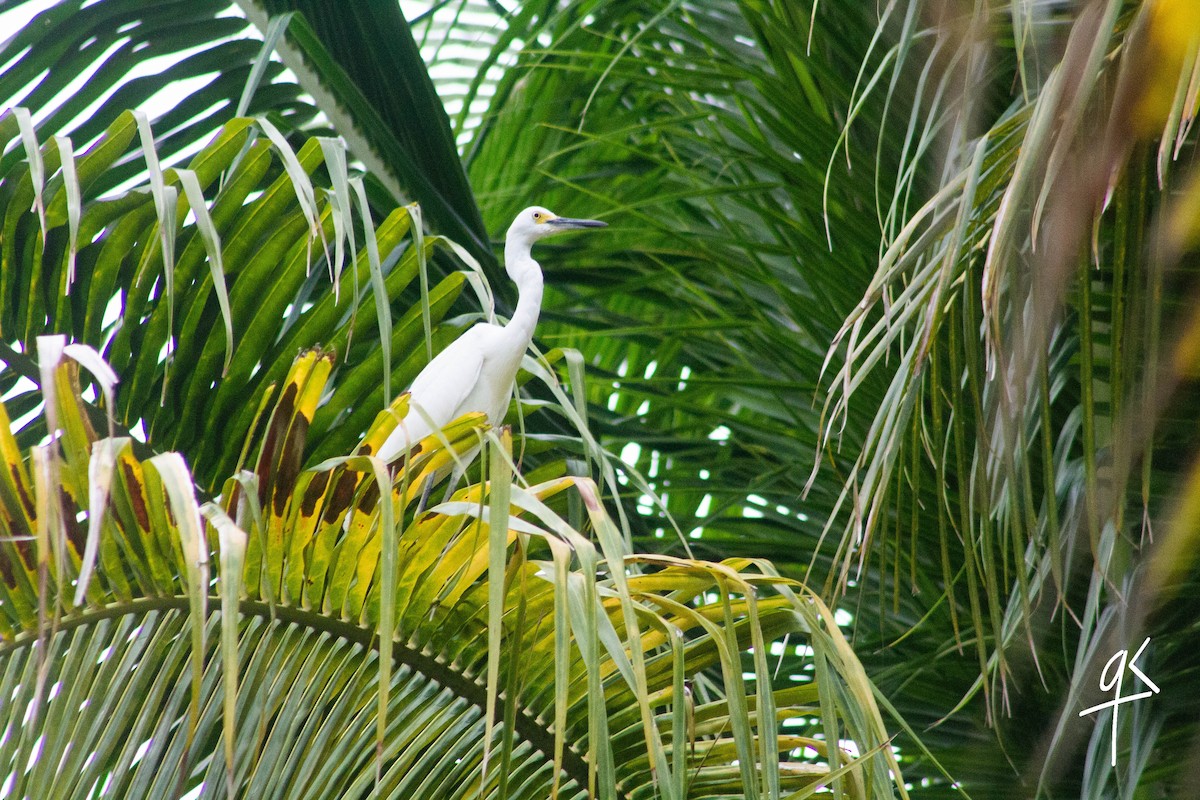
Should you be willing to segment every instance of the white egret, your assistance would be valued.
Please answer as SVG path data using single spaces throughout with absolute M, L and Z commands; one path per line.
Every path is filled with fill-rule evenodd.
M 520 211 L 506 233 L 505 266 L 508 275 L 517 285 L 519 297 L 516 309 L 507 325 L 477 323 L 441 352 L 420 372 L 411 385 L 408 414 L 382 445 L 378 454 L 385 462 L 391 462 L 421 440 L 464 414 L 482 411 L 492 425 L 499 425 L 504 418 L 520 363 L 531 341 L 539 315 L 543 292 L 543 276 L 539 265 L 531 256 L 531 246 L 540 239 L 569 230 L 605 227 L 605 222 L 560 217 L 542 207 L 534 206 Z M 415 410 L 416 405 L 423 410 L 429 422 Z

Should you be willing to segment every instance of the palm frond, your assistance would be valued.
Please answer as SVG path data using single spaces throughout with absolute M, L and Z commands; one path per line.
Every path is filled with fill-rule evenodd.
M 901 209 L 932 154 L 942 161 L 931 198 L 901 217 L 869 288 L 835 340 L 822 440 L 830 447 L 851 405 L 872 404 L 875 418 L 838 499 L 843 513 L 826 530 L 843 531 L 837 551 L 842 585 L 875 558 L 886 564 L 911 559 L 913 574 L 941 568 L 943 588 L 934 596 L 951 611 L 942 647 L 974 650 L 979 674 L 967 695 L 983 690 L 989 712 L 1040 714 L 1051 732 L 1032 752 L 1025 777 L 1032 789 L 1051 792 L 1075 770 L 1066 764 L 1082 741 L 1098 742 L 1105 732 L 1071 719 L 1106 657 L 1147 620 L 1128 592 L 1158 594 L 1146 567 L 1148 525 L 1168 511 L 1169 487 L 1180 479 L 1178 455 L 1195 452 L 1195 437 L 1168 435 L 1172 415 L 1190 415 L 1194 403 L 1163 370 L 1171 355 L 1162 339 L 1189 311 L 1163 295 L 1163 280 L 1188 285 L 1190 268 L 1179 273 L 1184 245 L 1154 219 L 1173 216 L 1171 162 L 1153 156 L 1147 140 L 1162 139 L 1177 156 L 1196 143 L 1177 134 L 1189 127 L 1196 41 L 1167 37 L 1163 20 L 1187 5 L 1095 3 L 1036 25 L 997 12 L 971 23 L 1005 35 L 953 37 L 956 20 L 933 28 L 922 92 L 941 101 L 914 111 L 910 129 L 943 129 L 941 148 L 906 167 L 893 206 Z M 1070 26 L 1064 48 L 1034 82 L 1020 48 L 1024 34 L 1044 41 L 1051 30 Z M 991 117 L 981 98 L 1008 82 L 1026 87 Z M 990 46 L 991 71 L 958 73 L 980 46 Z M 1073 664 L 1041 659 L 1052 643 L 1085 655 Z M 877 398 L 861 389 L 871 372 L 888 375 L 890 386 Z M 1041 682 L 1041 701 L 1013 698 L 1015 687 Z M 1130 77 L 1155 58 L 1167 66 L 1145 81 Z M 1095 791 L 1109 778 L 1092 774 L 1084 782 Z M 1152 741 L 1157 724 L 1144 717 L 1141 730 Z M 1155 106 L 1152 97 L 1163 90 L 1173 99 Z M 1066 693 L 1063 703 L 1048 702 L 1056 689 Z
M 116 414 L 124 430 L 140 429 L 157 450 L 184 449 L 203 487 L 236 469 L 241 442 L 299 350 L 319 344 L 344 352 L 336 401 L 320 418 L 313 444 L 335 451 L 348 451 L 382 404 L 382 376 L 390 374 L 389 396 L 398 395 L 422 363 L 424 333 L 421 307 L 400 314 L 401 298 L 412 298 L 421 261 L 445 246 L 441 238 L 426 237 L 419 251 L 410 241 L 411 214 L 399 208 L 372 229 L 381 263 L 374 263 L 366 247 L 351 251 L 343 270 L 332 256 L 362 222 L 350 213 L 354 199 L 312 184 L 309 174 L 340 165 L 345 188 L 345 161 L 326 161 L 328 148 L 311 139 L 294 155 L 285 141 L 260 137 L 250 120 L 237 120 L 224 127 L 183 169 L 167 169 L 150 189 L 97 198 L 96 187 L 105 171 L 131 158 L 152 154 L 133 114 L 125 113 L 74 163 L 83 194 L 70 202 L 56 138 L 37 149 L 48 174 L 39 199 L 46 209 L 45 224 L 30 210 L 39 194 L 22 163 L 13 161 L 4 182 L 8 232 L 4 240 L 1 332 L 22 351 L 10 354 L 0 382 L 17 403 L 35 401 L 19 380 L 35 378 L 28 354 L 37 335 L 58 330 L 98 347 L 124 379 Z M 428 289 L 430 321 L 439 323 L 461 290 L 463 276 L 455 274 Z M 47 433 L 38 416 L 21 420 L 20 440 L 31 442 Z M 378 338 L 363 331 L 389 330 L 390 351 L 399 357 L 389 374 Z M 229 438 L 206 436 L 211 430 L 226 430 Z M 454 329 L 438 331 L 437 342 L 445 341 Z M 72 262 L 80 278 L 68 285 Z M 306 185 L 308 201 L 294 187 Z M 387 296 L 381 306 L 372 292 Z
M 428 512 L 412 513 L 426 476 L 477 449 L 481 419 L 468 416 L 414 448 L 394 476 L 360 471 L 362 455 L 298 470 L 298 456 L 333 364 L 328 353 L 307 352 L 294 363 L 260 439 L 253 481 L 228 480 L 221 499 L 230 524 L 247 533 L 243 558 L 214 526 L 190 545 L 185 530 L 201 524 L 190 482 L 182 495 L 169 488 L 179 475 L 163 456 L 141 462 L 126 445 L 115 459 L 110 504 L 87 507 L 86 467 L 95 436 L 58 438 L 62 462 L 44 480 L 5 476 L 1 656 L 9 696 L 2 756 L 17 790 L 97 796 L 164 795 L 203 786 L 206 796 L 224 797 L 227 789 L 264 796 L 544 796 L 556 786 L 561 796 L 637 797 L 653 790 L 672 797 L 776 795 L 824 784 L 851 798 L 890 796 L 899 779 L 871 686 L 824 603 L 765 563 L 699 561 L 627 554 L 590 481 L 563 476 L 527 488 L 496 458 L 487 484 L 471 483 Z M 46 514 L 46 496 L 63 497 L 59 529 L 47 531 L 67 555 L 63 562 L 32 558 L 18 526 L 29 510 L 9 501 L 31 496 Z M 102 512 L 99 564 L 81 606 L 61 593 L 77 576 L 83 547 L 71 520 Z M 817 668 L 808 682 L 789 686 L 773 676 L 766 652 L 774 641 L 805 642 Z M 568 526 L 553 508 L 567 491 L 581 493 L 601 547 Z M 221 539 L 221 586 L 241 587 L 235 604 L 221 603 L 195 569 Z M 489 539 L 498 542 L 486 496 L 505 485 L 512 504 L 499 535 L 501 570 L 489 569 Z M 63 431 L 89 431 L 83 400 L 61 391 L 55 403 Z M 407 400 L 403 396 L 371 426 L 361 448 L 368 453 L 388 436 Z M 59 387 L 78 386 L 70 363 L 58 367 Z M 489 640 L 498 648 L 500 671 L 489 673 Z M 13 451 L 17 441 L 3 430 L 3 449 Z M 236 684 L 222 673 L 236 666 Z M 489 618 L 500 623 L 489 639 Z

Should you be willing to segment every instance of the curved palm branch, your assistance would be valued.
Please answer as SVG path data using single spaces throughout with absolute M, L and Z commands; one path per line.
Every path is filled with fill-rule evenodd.
M 0 598 L 6 731 L 0 757 L 18 792 L 34 786 L 42 796 L 166 796 L 204 786 L 205 796 L 338 797 L 578 796 L 631 797 L 773 796 L 831 786 L 848 797 L 889 797 L 896 770 L 871 687 L 824 603 L 762 562 L 710 562 L 626 555 L 588 480 L 563 476 L 529 487 L 514 482 L 504 437 L 493 439 L 487 483 L 470 483 L 438 508 L 413 513 L 425 477 L 478 448 L 481 420 L 470 415 L 415 447 L 394 477 L 359 455 L 299 471 L 299 455 L 333 365 L 329 354 L 308 351 L 281 383 L 264 434 L 251 445 L 256 467 L 226 482 L 219 506 L 205 504 L 210 526 L 202 529 L 191 480 L 175 453 L 139 460 L 126 440 L 97 439 L 77 394 L 78 370 L 69 362 L 52 371 L 57 392 L 48 400 L 62 435 L 24 460 L 4 418 L 0 446 L 13 469 L 3 476 Z M 805 683 L 777 682 L 766 654 L 776 640 L 809 647 L 814 671 Z M 551 509 L 572 490 L 587 504 L 598 548 Z M 406 409 L 403 396 L 370 427 L 362 451 L 381 444 Z M 85 549 L 79 518 L 96 527 L 98 566 L 84 587 L 77 587 Z M 216 593 L 208 577 L 210 548 L 219 556 Z M 94 502 L 98 483 L 108 484 L 108 501 Z M 380 478 L 391 488 L 381 507 Z

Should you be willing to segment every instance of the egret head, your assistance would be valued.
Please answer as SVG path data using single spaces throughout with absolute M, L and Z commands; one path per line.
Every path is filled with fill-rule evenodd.
M 533 243 L 548 236 L 571 230 L 605 227 L 606 223 L 601 221 L 560 217 L 547 209 L 539 206 L 532 206 L 520 212 L 507 231 L 506 246 L 506 261 L 514 262 L 520 254 L 527 255 Z M 516 265 L 509 263 L 510 268 Z

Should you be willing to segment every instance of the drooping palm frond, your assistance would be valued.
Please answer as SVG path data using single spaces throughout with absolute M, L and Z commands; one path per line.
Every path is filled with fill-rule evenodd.
M 141 460 L 119 441 L 107 466 L 96 466 L 110 441 L 92 432 L 72 363 L 57 367 L 50 407 L 59 434 L 26 461 L 2 416 L 0 447 L 12 469 L 0 477 L 0 657 L 6 699 L 0 760 L 15 792 L 43 796 L 169 796 L 202 788 L 204 796 L 336 797 L 636 797 L 779 796 L 828 786 L 844 797 L 889 797 L 900 780 L 871 686 L 824 603 L 764 563 L 699 561 L 628 555 L 588 480 L 562 476 L 531 487 L 514 480 L 504 435 L 492 439 L 488 482 L 470 484 L 430 511 L 414 510 L 426 476 L 477 450 L 483 420 L 468 416 L 414 448 L 394 476 L 362 454 L 299 470 L 299 456 L 333 365 L 328 353 L 306 352 L 278 386 L 263 434 L 248 445 L 254 467 L 225 482 L 221 505 L 204 508 L 212 526 L 202 529 L 193 485 L 176 453 Z M 814 670 L 803 684 L 777 680 L 767 659 L 773 642 L 807 647 Z M 70 596 L 86 549 L 76 518 L 96 526 L 98 566 L 75 603 Z M 588 508 L 594 540 L 572 529 L 551 506 L 577 491 Z M 378 447 L 406 410 L 403 396 L 370 427 L 361 452 Z M 108 481 L 108 499 L 94 503 L 97 481 Z
M 1023 721 L 1001 726 L 1028 791 L 1098 796 L 1114 777 L 1099 757 L 1082 770 L 1074 760 L 1084 741 L 1097 754 L 1109 728 L 1079 717 L 1108 657 L 1121 648 L 1136 650 L 1143 630 L 1164 642 L 1147 657 L 1162 674 L 1178 674 L 1185 664 L 1165 653 L 1194 640 L 1194 630 L 1160 627 L 1173 617 L 1156 598 L 1163 592 L 1153 538 L 1176 512 L 1173 487 L 1198 450 L 1194 431 L 1195 396 L 1184 391 L 1173 334 L 1193 316 L 1194 270 L 1179 212 L 1194 203 L 1187 161 L 1194 161 L 1197 78 L 1191 3 L 1096 3 L 1069 14 L 1058 8 L 1031 22 L 1015 9 L 975 7 L 960 19 L 941 19 L 918 37 L 930 42 L 919 92 L 937 100 L 914 110 L 904 150 L 912 154 L 892 207 L 899 210 L 875 278 L 839 333 L 823 427 L 826 442 L 834 442 L 842 416 L 854 405 L 874 408 L 874 419 L 841 492 L 838 554 L 843 582 L 866 564 L 893 565 L 897 592 L 910 574 L 942 574 L 923 624 L 941 630 L 940 658 L 925 666 L 929 679 L 944 682 L 955 651 L 975 654 L 975 681 L 966 694 L 991 693 L 985 707 Z M 1119 785 L 1172 787 L 1187 779 L 1184 754 L 1197 734 L 1189 707 L 1166 706 L 1144 714 L 1118 736 L 1135 764 Z M 860 390 L 870 373 L 886 373 L 891 383 L 882 397 Z M 1188 563 L 1169 578 L 1186 583 L 1196 567 Z M 934 191 L 920 193 L 921 176 L 937 176 Z M 1058 30 L 1067 33 L 1060 53 L 1050 43 Z M 897 662 L 895 670 L 919 682 L 919 674 Z M 1176 523 L 1168 536 L 1190 539 Z
M 0 119 L 4 138 L 15 142 L 4 162 L 5 235 L 0 293 L 4 299 L 0 327 L 10 352 L 0 382 L 22 421 L 21 441 L 31 443 L 46 434 L 40 417 L 28 414 L 39 398 L 20 378 L 37 380 L 30 354 L 35 336 L 54 330 L 98 348 L 125 380 L 116 414 L 125 430 L 139 429 L 156 450 L 184 449 L 202 487 L 235 470 L 240 451 L 232 445 L 250 433 L 271 386 L 281 381 L 297 351 L 320 344 L 343 353 L 335 402 L 320 414 L 312 438 L 315 453 L 348 452 L 386 399 L 397 395 L 427 358 L 422 307 L 410 308 L 400 298 L 413 298 L 418 276 L 433 252 L 447 247 L 440 237 L 422 237 L 418 247 L 409 236 L 414 214 L 399 208 L 375 226 L 362 226 L 364 205 L 354 191 L 362 181 L 347 174 L 344 153 L 336 139 L 310 140 L 295 153 L 282 139 L 272 141 L 245 119 L 227 124 L 185 168 L 160 171 L 148 120 L 126 112 L 86 151 L 64 160 L 71 139 L 57 136 L 40 145 L 18 109 Z M 136 158 L 152 164 L 158 176 L 147 188 L 98 198 L 105 172 Z M 437 325 L 460 292 L 464 276 L 455 273 L 428 289 L 428 323 Z M 337 176 L 329 187 L 315 186 L 308 176 L 320 167 Z M 26 158 L 40 159 L 43 175 L 36 183 L 29 177 Z M 447 341 L 457 328 L 449 326 L 433 335 L 436 343 Z M 386 332 L 388 349 L 380 347 L 380 332 Z

